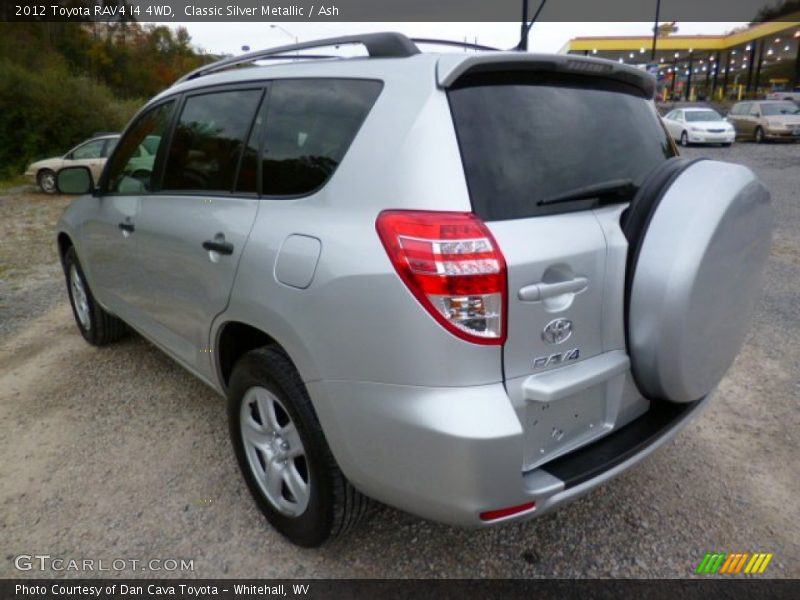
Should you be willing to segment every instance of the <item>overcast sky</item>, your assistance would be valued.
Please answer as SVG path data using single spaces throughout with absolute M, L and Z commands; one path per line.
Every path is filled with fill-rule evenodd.
M 293 42 L 295 36 L 301 41 L 372 31 L 399 31 L 413 37 L 428 37 L 463 40 L 466 36 L 471 43 L 477 38 L 478 43 L 501 48 L 509 48 L 515 46 L 519 38 L 520 23 L 327 23 L 289 22 L 276 24 L 285 29 L 289 35 L 265 22 L 229 23 L 220 22 L 208 23 L 178 23 L 186 27 L 196 45 L 212 53 L 239 54 L 244 44 L 254 50 Z M 537 52 L 556 52 L 570 39 L 577 36 L 652 35 L 652 22 L 569 22 L 542 22 L 534 25 L 530 34 L 529 50 Z M 719 34 L 746 23 L 724 22 L 678 22 L 679 34 Z

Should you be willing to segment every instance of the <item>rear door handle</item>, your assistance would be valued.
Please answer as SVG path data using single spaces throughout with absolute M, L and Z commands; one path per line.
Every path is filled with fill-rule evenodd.
M 539 301 L 556 296 L 569 293 L 576 294 L 585 290 L 588 285 L 588 279 L 585 277 L 575 277 L 574 279 L 560 282 L 549 283 L 541 282 L 529 285 L 524 287 L 519 290 L 518 295 L 519 300 L 531 302 Z
M 226 255 L 231 255 L 234 250 L 234 245 L 230 242 L 210 240 L 207 240 L 203 242 L 202 246 L 205 250 L 210 251 L 214 251 L 219 254 Z
M 135 231 L 135 227 L 132 223 L 124 222 L 120 222 L 118 225 L 119 229 L 125 232 L 131 233 Z

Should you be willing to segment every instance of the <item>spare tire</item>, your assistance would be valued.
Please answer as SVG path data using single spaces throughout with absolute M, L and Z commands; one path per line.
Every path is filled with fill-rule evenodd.
M 623 230 L 630 243 L 626 276 L 626 334 L 633 375 L 639 389 L 648 398 L 682 403 L 695 401 L 707 395 L 717 386 L 739 351 L 747 331 L 754 306 L 762 289 L 762 272 L 770 250 L 772 221 L 769 191 L 747 167 L 708 160 L 671 159 L 650 176 L 640 189 L 625 216 Z

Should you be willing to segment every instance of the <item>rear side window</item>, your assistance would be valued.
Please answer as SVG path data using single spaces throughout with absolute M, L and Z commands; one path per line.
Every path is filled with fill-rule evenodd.
M 197 191 L 232 192 L 241 154 L 262 95 L 262 89 L 218 92 L 187 97 L 174 132 L 166 165 L 162 191 Z
M 270 196 L 293 196 L 311 193 L 326 182 L 341 161 L 381 90 L 382 84 L 376 81 L 331 79 L 281 80 L 272 82 L 262 155 L 262 194 Z
M 105 144 L 105 140 L 94 140 L 76 148 L 73 152 L 71 158 L 76 160 L 93 159 L 100 158 L 103 153 L 103 148 Z
M 448 93 L 473 208 L 483 220 L 516 219 L 593 208 L 599 199 L 591 198 L 548 204 L 548 200 L 569 195 L 574 191 L 615 182 L 630 181 L 632 187 L 638 187 L 655 167 L 673 155 L 672 147 L 651 102 L 630 86 L 588 78 L 530 74 L 507 74 L 497 73 L 470 78 Z
M 109 138 L 106 143 L 105 147 L 104 147 L 102 156 L 107 157 L 111 155 L 119 140 L 119 138 Z

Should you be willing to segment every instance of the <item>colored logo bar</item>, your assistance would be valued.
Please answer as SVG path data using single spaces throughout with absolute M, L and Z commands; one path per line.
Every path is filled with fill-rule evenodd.
M 745 553 L 706 553 L 696 570 L 696 574 L 737 574 L 741 573 L 750 574 L 759 574 L 764 572 L 767 566 L 773 557 L 773 553 Z

